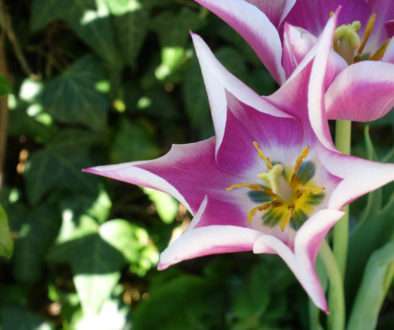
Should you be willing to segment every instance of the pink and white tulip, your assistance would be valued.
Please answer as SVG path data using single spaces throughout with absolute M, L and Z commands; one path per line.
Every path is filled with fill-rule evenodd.
M 327 312 L 327 303 L 315 269 L 315 263 L 321 244 L 328 232 L 343 215 L 343 207 L 362 195 L 394 180 L 394 165 L 381 164 L 341 154 L 334 148 L 329 131 L 324 99 L 325 82 L 335 75 L 336 67 L 329 65 L 329 57 L 336 24 L 335 14 L 329 21 L 314 50 L 305 57 L 293 74 L 275 94 L 263 98 L 225 69 L 200 37 L 192 35 L 209 99 L 215 130 L 215 137 L 195 143 L 175 146 L 163 157 L 154 160 L 88 168 L 86 172 L 167 192 L 186 206 L 194 218 L 187 230 L 164 250 L 160 257 L 159 268 L 164 269 L 181 261 L 213 254 L 249 251 L 258 254 L 277 254 L 284 260 L 316 305 Z M 357 112 L 360 108 L 350 107 L 347 112 Z M 339 90 L 332 89 L 339 97 L 343 97 Z M 228 1 L 234 5 L 242 1 Z
M 335 74 L 326 81 L 325 89 L 325 100 L 328 119 L 343 119 L 364 122 L 375 120 L 387 114 L 394 106 L 394 2 L 389 0 L 252 0 L 195 0 L 227 23 L 244 38 L 277 82 L 282 85 L 289 78 L 316 43 L 317 38 L 322 31 L 330 16 L 340 8 L 337 34 L 341 28 L 356 22 L 361 28 L 354 32 L 356 41 L 361 43 L 350 50 L 345 47 L 342 53 L 355 50 L 354 60 L 350 66 L 340 54 L 332 49 L 329 60 L 330 65 L 336 67 Z M 364 35 L 367 29 L 370 33 L 368 38 Z M 358 111 L 348 111 L 358 106 Z M 366 29 L 369 21 L 370 28 Z M 366 45 L 361 46 L 364 40 Z

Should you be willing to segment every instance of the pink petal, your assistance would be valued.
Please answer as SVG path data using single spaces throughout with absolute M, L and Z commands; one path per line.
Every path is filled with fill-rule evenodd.
M 248 251 L 252 250 L 253 244 L 257 238 L 261 234 L 260 232 L 249 228 L 226 225 L 199 226 L 199 224 L 204 218 L 207 206 L 210 202 L 208 198 L 205 198 L 202 203 L 192 222 L 191 226 L 178 238 L 169 245 L 161 254 L 158 268 L 161 270 L 165 269 L 172 265 L 182 261 L 208 255 Z
M 394 18 L 394 2 L 391 0 L 368 0 L 371 7 L 371 12 L 376 14 L 376 20 L 373 33 L 369 41 L 367 46 L 366 51 L 375 52 L 381 45 L 385 40 L 392 36 L 392 24 L 391 22 Z
M 285 78 L 283 69 L 281 65 L 282 49 L 280 38 L 277 30 L 264 13 L 255 6 L 243 0 L 194 0 L 209 10 L 222 19 L 241 35 L 249 44 L 254 50 L 259 58 L 278 82 L 282 82 Z
M 328 207 L 335 209 L 340 209 L 354 200 L 363 195 L 379 188 L 390 182 L 394 181 L 394 164 L 379 163 L 341 154 L 324 149 L 319 151 L 319 156 L 321 161 L 329 172 L 338 177 L 343 179 L 334 190 L 329 198 Z
M 214 158 L 214 138 L 200 142 L 182 145 L 174 145 L 167 154 L 155 160 L 126 163 L 116 165 L 102 166 L 90 168 L 85 170 L 86 172 L 110 178 L 120 181 L 164 191 L 171 195 L 187 207 L 190 212 L 195 212 L 198 208 L 205 195 L 210 191 L 217 192 L 217 197 L 224 193 L 226 188 L 232 181 L 217 169 Z
M 300 229 L 296 234 L 294 251 L 288 246 L 280 240 L 272 236 L 266 235 L 261 236 L 254 244 L 254 253 L 265 253 L 265 251 L 272 251 L 277 254 L 283 259 L 299 281 L 316 306 L 326 312 L 328 309 L 326 300 L 315 268 L 316 258 L 322 242 L 330 228 L 343 216 L 343 212 L 332 210 L 322 210 L 311 217 Z
M 227 71 L 215 57 L 211 51 L 201 38 L 197 34 L 192 35 L 197 56 L 200 63 L 202 73 L 210 104 L 216 134 L 216 154 L 217 154 L 223 142 L 228 115 L 229 101 L 233 104 L 232 109 L 241 109 L 237 104 L 241 103 L 252 108 L 261 113 L 281 118 L 291 118 L 288 114 L 279 110 L 270 103 L 266 101 L 241 81 Z
M 394 105 L 394 65 L 390 63 L 365 61 L 350 66 L 339 74 L 330 86 L 326 93 L 325 100 L 327 115 L 328 119 L 343 119 L 362 122 L 375 120 L 380 118 L 387 114 L 391 110 Z
M 275 26 L 279 26 L 286 17 L 295 4 L 297 0 L 274 0 L 276 1 L 268 0 L 246 0 L 250 3 L 253 4 L 266 14 L 266 15 Z
M 284 27 L 283 44 L 283 66 L 286 72 L 286 76 L 290 76 L 294 70 L 301 62 L 305 56 L 313 47 L 317 43 L 317 38 L 312 34 L 306 30 L 302 28 L 296 27 L 290 24 L 286 23 Z
M 383 57 L 382 60 L 382 61 L 387 62 L 394 64 L 394 37 L 392 37 L 389 42 Z
M 360 21 L 364 25 L 371 13 L 371 11 L 366 1 L 360 0 L 297 0 L 296 4 L 288 16 L 286 21 L 294 25 L 304 28 L 317 36 L 322 32 L 330 16 L 330 14 L 335 12 L 340 7 L 342 8 L 339 18 L 338 25 L 349 24 L 355 21 Z
M 329 68 L 329 57 L 336 25 L 336 14 L 334 14 L 328 22 L 320 38 L 315 59 L 312 68 L 308 89 L 308 109 L 310 124 L 318 140 L 327 148 L 335 150 L 330 133 L 324 106 L 324 92 L 325 82 L 327 75 L 332 75 L 332 73 L 327 71 Z

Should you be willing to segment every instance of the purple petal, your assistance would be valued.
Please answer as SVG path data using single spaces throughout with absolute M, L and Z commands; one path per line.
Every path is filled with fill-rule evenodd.
M 334 14 L 328 22 L 319 40 L 319 43 L 317 49 L 317 53 L 312 68 L 308 89 L 308 109 L 310 124 L 318 140 L 327 148 L 335 150 L 332 141 L 324 106 L 324 98 L 325 82 L 327 75 L 332 75 L 332 73 L 328 72 L 329 66 L 329 57 L 336 24 L 336 14 Z
M 240 104 L 247 106 L 263 114 L 281 118 L 290 118 L 290 116 L 284 112 L 279 110 L 270 103 L 266 101 L 241 81 L 227 71 L 215 57 L 209 48 L 199 36 L 193 34 L 192 36 L 197 56 L 200 63 L 202 73 L 208 96 L 214 124 L 216 136 L 216 155 L 223 144 L 227 122 L 228 112 L 229 108 L 232 108 L 234 113 L 243 108 L 238 106 Z M 234 135 L 238 136 L 243 133 L 238 129 L 234 129 Z M 240 143 L 244 142 L 241 138 Z
M 389 41 L 389 42 L 383 57 L 382 60 L 382 61 L 387 62 L 394 64 L 394 37 L 392 37 Z
M 327 303 L 325 298 L 323 289 L 321 285 L 315 269 L 316 257 L 320 248 L 321 244 L 330 228 L 343 216 L 343 212 L 332 210 L 322 210 L 311 217 L 301 228 L 296 234 L 294 250 L 280 240 L 270 235 L 264 235 L 259 238 L 254 245 L 253 249 L 254 253 L 265 253 L 265 251 L 272 251 L 280 256 L 286 263 L 317 307 L 326 312 L 328 311 Z
M 328 119 L 343 119 L 363 122 L 375 120 L 380 118 L 387 114 L 394 107 L 394 65 L 390 63 L 365 61 L 350 66 L 339 74 L 330 86 L 326 93 L 325 100 L 327 115 Z
M 283 66 L 288 77 L 291 75 L 294 70 L 301 62 L 305 56 L 313 47 L 316 44 L 317 38 L 312 34 L 306 30 L 286 23 L 284 27 L 283 44 Z
M 393 30 L 392 20 L 394 19 L 394 2 L 391 0 L 368 0 L 371 7 L 371 12 L 376 14 L 376 20 L 374 28 L 373 33 L 369 41 L 367 46 L 367 50 L 373 52 L 377 50 L 385 40 L 392 36 Z
M 110 178 L 120 181 L 155 189 L 168 193 L 187 207 L 190 212 L 196 212 L 205 195 L 211 191 L 213 195 L 220 199 L 221 194 L 224 194 L 226 187 L 232 182 L 230 178 L 218 170 L 215 163 L 214 148 L 215 143 L 213 138 L 200 142 L 182 145 L 174 145 L 166 155 L 155 160 L 126 163 L 116 165 L 102 166 L 86 169 L 86 172 Z
M 349 24 L 355 21 L 360 21 L 364 25 L 371 14 L 370 8 L 366 2 L 367 1 L 355 0 L 297 0 L 296 4 L 286 20 L 288 22 L 292 24 L 303 28 L 316 35 L 320 35 L 331 14 L 335 12 L 341 6 L 341 13 L 338 18 L 338 25 Z
M 295 4 L 297 0 L 274 0 L 276 1 L 268 0 L 246 0 L 250 3 L 253 4 L 261 10 L 270 20 L 274 25 L 278 27 L 286 17 Z
M 394 181 L 394 164 L 387 164 L 370 161 L 351 156 L 344 155 L 339 153 L 330 151 L 322 148 L 319 152 L 319 156 L 321 161 L 329 172 L 338 177 L 343 179 L 334 190 L 331 195 L 328 204 L 328 208 L 339 209 L 350 203 L 354 200 L 363 195 L 379 188 L 390 182 Z
M 277 30 L 264 13 L 255 6 L 243 0 L 194 0 L 209 10 L 222 19 L 241 35 L 249 44 L 254 50 L 259 58 L 278 82 L 282 82 L 285 78 L 283 69 L 281 65 L 282 49 L 280 38 Z
M 247 228 L 228 225 L 219 225 L 201 226 L 199 222 L 203 222 L 210 202 L 209 198 L 205 198 L 202 203 L 191 224 L 187 230 L 178 238 L 173 242 L 162 252 L 158 266 L 160 270 L 165 269 L 172 265 L 181 261 L 214 254 L 218 254 L 247 251 L 252 250 L 254 243 L 261 233 L 255 230 Z

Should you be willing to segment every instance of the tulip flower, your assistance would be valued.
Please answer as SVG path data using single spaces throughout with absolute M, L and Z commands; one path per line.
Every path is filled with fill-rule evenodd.
M 338 76 L 328 77 L 325 87 L 325 100 L 328 119 L 339 119 L 365 122 L 375 120 L 387 114 L 394 107 L 394 45 L 394 2 L 390 0 L 283 0 L 194 0 L 225 21 L 245 39 L 255 52 L 258 57 L 279 84 L 283 84 L 289 77 L 316 43 L 317 38 L 330 16 L 340 7 L 339 25 L 336 29 L 333 41 L 334 50 L 330 55 L 330 62 L 337 67 L 335 71 Z M 364 106 L 374 99 L 376 103 L 372 111 Z M 348 111 L 357 105 L 359 106 L 359 111 Z
M 184 260 L 215 254 L 250 251 L 257 254 L 277 254 L 284 260 L 316 305 L 327 312 L 327 303 L 315 269 L 316 256 L 327 233 L 343 214 L 343 207 L 362 195 L 394 180 L 394 166 L 365 160 L 342 154 L 335 149 L 329 132 L 324 103 L 324 85 L 326 80 L 334 75 L 337 68 L 329 64 L 329 55 L 335 31 L 336 15 L 333 14 L 315 48 L 308 54 L 281 88 L 271 96 L 262 97 L 225 69 L 200 37 L 194 34 L 192 36 L 209 99 L 216 136 L 199 142 L 173 146 L 167 154 L 159 159 L 88 168 L 86 172 L 133 184 L 156 189 L 170 194 L 185 206 L 194 217 L 186 231 L 170 244 L 160 256 L 159 268 L 164 269 Z M 360 111 L 358 106 L 346 110 L 350 112 Z M 369 105 L 376 101 L 371 99 Z

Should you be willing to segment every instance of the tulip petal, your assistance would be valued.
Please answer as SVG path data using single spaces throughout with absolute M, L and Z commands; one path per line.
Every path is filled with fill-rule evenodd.
M 324 100 L 325 82 L 327 78 L 327 75 L 333 75 L 332 72 L 328 72 L 329 68 L 329 57 L 336 24 L 336 14 L 334 14 L 328 22 L 319 40 L 319 43 L 317 47 L 317 51 L 312 68 L 308 89 L 308 109 L 310 124 L 317 138 L 326 148 L 335 150 L 330 133 L 324 105 Z
M 243 227 L 228 225 L 220 225 L 200 226 L 199 224 L 205 217 L 210 200 L 205 197 L 199 209 L 194 218 L 190 227 L 178 238 L 169 245 L 161 254 L 158 268 L 161 270 L 165 269 L 176 263 L 186 260 L 209 255 L 248 251 L 252 250 L 254 242 L 261 234 L 259 231 Z
M 278 32 L 267 16 L 254 5 L 244 0 L 194 0 L 209 10 L 222 19 L 241 35 L 249 44 L 262 62 L 278 82 L 283 82 L 285 78 L 284 72 L 281 64 L 282 50 L 280 37 Z
M 339 209 L 352 202 L 352 201 L 365 194 L 381 187 L 388 183 L 394 181 L 394 164 L 390 164 L 380 163 L 362 159 L 355 157 L 342 154 L 324 149 L 319 151 L 320 160 L 328 171 L 339 178 L 343 179 L 333 191 L 329 199 L 328 207 L 334 209 Z
M 327 115 L 328 119 L 343 119 L 362 122 L 371 121 L 381 118 L 389 112 L 394 107 L 394 65 L 390 63 L 371 61 L 365 61 L 350 66 L 338 75 L 332 83 L 326 93 L 325 100 Z
M 296 234 L 294 251 L 287 245 L 275 237 L 268 235 L 262 235 L 255 243 L 253 249 L 254 253 L 266 253 L 265 251 L 273 252 L 279 255 L 285 262 L 294 274 L 305 290 L 317 307 L 327 312 L 328 308 L 324 293 L 315 269 L 316 257 L 320 249 L 321 244 L 328 232 L 337 221 L 343 216 L 343 212 L 335 210 L 321 210 L 311 217 L 300 229 Z
M 389 42 L 383 57 L 382 60 L 382 61 L 387 62 L 394 64 L 394 37 L 392 37 Z
M 120 181 L 155 189 L 168 193 L 187 207 L 189 211 L 193 213 L 197 210 L 207 191 L 212 191 L 225 192 L 225 187 L 229 185 L 231 181 L 222 173 L 217 169 L 214 159 L 214 138 L 199 142 L 182 145 L 173 145 L 170 151 L 165 155 L 159 158 L 149 161 L 132 162 L 106 166 L 101 166 L 85 169 L 85 172 L 110 178 Z
M 322 32 L 331 14 L 335 12 L 340 7 L 342 7 L 340 15 L 338 19 L 338 25 L 346 24 L 350 24 L 354 21 L 360 21 L 364 27 L 371 13 L 371 11 L 366 1 L 332 0 L 298 0 L 285 21 L 298 26 L 304 28 L 317 36 Z
M 261 113 L 281 118 L 291 118 L 291 116 L 284 112 L 279 110 L 270 103 L 262 98 L 250 88 L 226 70 L 220 62 L 216 58 L 204 41 L 197 34 L 192 34 L 193 41 L 198 59 L 200 63 L 202 73 L 208 96 L 214 124 L 216 136 L 216 154 L 217 154 L 223 142 L 228 114 L 229 102 L 237 102 L 250 107 Z M 242 107 L 234 106 L 233 109 L 242 109 Z
M 392 26 L 390 21 L 394 19 L 394 2 L 391 0 L 368 0 L 369 4 L 371 8 L 371 13 L 376 13 L 376 20 L 373 33 L 369 40 L 366 50 L 372 52 L 376 51 L 384 41 L 388 38 L 393 36 L 392 33 L 393 33 Z
M 266 14 L 266 15 L 274 25 L 278 27 L 283 21 L 294 6 L 297 0 L 274 0 L 276 1 L 268 0 L 247 0 L 249 3 L 253 4 Z
M 283 45 L 283 66 L 287 76 L 289 77 L 294 70 L 301 62 L 305 56 L 313 47 L 317 43 L 317 38 L 312 34 L 306 30 L 302 28 L 297 27 L 287 23 L 286 22 L 284 26 Z

